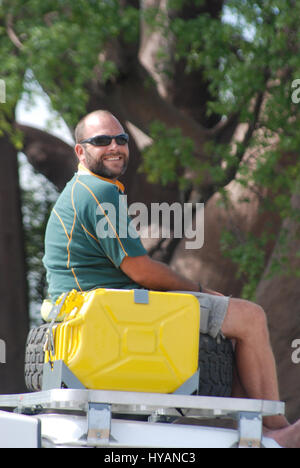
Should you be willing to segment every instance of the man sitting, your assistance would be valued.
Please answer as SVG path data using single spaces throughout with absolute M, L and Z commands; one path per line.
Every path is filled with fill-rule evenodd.
M 75 134 L 76 142 L 75 151 L 79 160 L 79 169 L 60 196 L 51 214 L 46 233 L 44 262 L 47 272 L 50 298 L 54 301 L 63 293 L 76 289 L 80 291 L 86 291 L 98 288 L 127 289 L 145 288 L 149 290 L 168 291 L 185 291 L 198 292 L 199 303 L 210 310 L 209 333 L 214 339 L 219 333 L 235 341 L 236 368 L 239 382 L 234 391 L 233 396 L 276 401 L 280 399 L 274 358 L 270 343 L 266 317 L 262 308 L 254 303 L 239 299 L 225 297 L 221 294 L 207 289 L 202 289 L 199 283 L 186 279 L 164 264 L 153 260 L 149 257 L 140 240 L 134 236 L 120 237 L 119 232 L 119 199 L 125 188 L 117 179 L 126 171 L 129 160 L 128 137 L 119 121 L 108 111 L 97 111 L 88 115 L 78 123 Z M 264 419 L 265 435 L 273 438 L 283 447 L 300 447 L 300 421 L 291 426 L 284 416 L 271 416 Z M 115 207 L 117 216 L 115 220 L 110 219 L 105 209 L 107 202 Z M 101 219 L 105 221 L 111 235 L 101 235 L 98 224 Z

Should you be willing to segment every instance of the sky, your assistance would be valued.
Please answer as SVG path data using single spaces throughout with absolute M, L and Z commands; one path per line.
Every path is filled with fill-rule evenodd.
M 72 145 L 73 143 L 73 138 L 66 124 L 51 108 L 49 99 L 37 82 L 33 82 L 32 88 L 34 93 L 34 103 L 30 105 L 28 98 L 25 93 L 23 95 L 17 107 L 16 114 L 16 120 L 21 124 L 31 125 L 38 128 L 45 130 L 57 136 L 66 142 Z

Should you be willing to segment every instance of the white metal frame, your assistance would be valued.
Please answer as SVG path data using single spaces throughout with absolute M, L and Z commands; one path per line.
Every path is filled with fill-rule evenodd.
M 221 446 L 258 447 L 277 444 L 262 437 L 262 419 L 266 416 L 284 414 L 285 407 L 284 403 L 271 401 L 195 396 L 92 390 L 55 389 L 37 393 L 0 396 L 0 409 L 16 410 L 20 413 L 31 413 L 42 422 L 42 437 L 57 445 L 69 445 L 111 447 L 133 446 L 142 447 L 190 447 L 198 441 L 196 447 Z M 214 418 L 229 418 L 237 421 L 237 430 L 210 428 L 188 425 L 161 423 L 162 420 L 173 420 L 183 416 L 188 423 L 189 418 L 197 419 Z M 120 414 L 135 418 L 145 416 L 146 422 L 117 419 Z M 61 432 L 57 428 L 65 425 L 73 430 Z M 51 432 L 51 422 L 55 421 L 56 433 Z M 75 417 L 71 415 L 75 412 L 81 412 L 81 416 Z M 53 414 L 42 414 L 46 411 Z M 77 438 L 78 432 L 82 435 Z

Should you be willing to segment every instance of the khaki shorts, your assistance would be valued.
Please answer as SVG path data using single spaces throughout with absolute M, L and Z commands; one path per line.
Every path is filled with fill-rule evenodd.
M 200 305 L 201 314 L 200 325 L 200 329 L 201 333 L 207 334 L 214 338 L 215 338 L 219 335 L 222 335 L 221 329 L 228 309 L 230 297 L 212 295 L 198 292 L 184 291 L 171 291 L 178 293 L 191 294 L 195 296 L 198 300 Z

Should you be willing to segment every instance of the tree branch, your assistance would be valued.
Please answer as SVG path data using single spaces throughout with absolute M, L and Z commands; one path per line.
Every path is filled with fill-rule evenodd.
M 229 168 L 226 172 L 226 183 L 225 185 L 235 178 L 237 171 L 242 160 L 245 154 L 246 149 L 254 133 L 257 128 L 259 120 L 261 110 L 264 100 L 265 93 L 263 91 L 258 93 L 255 101 L 253 114 L 253 118 L 249 125 L 244 137 L 241 147 L 241 149 L 238 149 L 236 155 L 237 163 L 233 166 L 229 167 Z
M 18 37 L 14 30 L 13 23 L 13 18 L 12 14 L 8 13 L 6 19 L 6 30 L 9 37 L 13 44 L 20 50 L 23 48 L 23 44 L 22 43 Z
M 233 135 L 236 129 L 240 122 L 239 120 L 240 116 L 240 112 L 235 112 L 226 119 L 222 120 L 211 129 L 209 131 L 209 136 L 217 142 L 220 143 L 225 143 L 230 142 Z
M 58 138 L 42 130 L 28 126 L 17 124 L 15 124 L 16 129 L 22 132 L 24 136 L 24 142 L 23 151 L 26 155 L 29 162 L 35 169 L 46 177 L 61 191 L 64 187 L 67 181 L 70 180 L 77 168 L 77 161 L 72 147 Z

